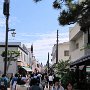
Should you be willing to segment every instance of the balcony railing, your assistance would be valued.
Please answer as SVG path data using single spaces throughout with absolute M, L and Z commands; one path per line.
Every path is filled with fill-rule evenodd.
M 69 34 L 69 39 L 72 40 L 76 40 L 74 39 L 79 38 L 77 37 L 81 35 L 79 35 L 81 31 L 80 32 L 80 27 L 77 23 L 73 28 L 70 29 Z

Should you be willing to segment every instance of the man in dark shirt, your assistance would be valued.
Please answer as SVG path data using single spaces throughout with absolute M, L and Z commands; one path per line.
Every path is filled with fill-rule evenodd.
M 41 90 L 41 89 L 37 84 L 37 80 L 38 79 L 34 78 L 31 80 L 32 86 L 30 86 L 29 90 Z

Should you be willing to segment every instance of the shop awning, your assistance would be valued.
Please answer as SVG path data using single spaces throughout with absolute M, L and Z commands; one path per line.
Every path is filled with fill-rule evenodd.
M 21 67 L 24 69 L 28 72 L 32 72 L 32 69 L 28 67 Z
M 79 64 L 83 62 L 85 62 L 89 60 L 90 60 L 90 55 L 85 55 L 87 56 L 84 56 L 75 61 L 70 64 L 70 66 L 73 66 Z

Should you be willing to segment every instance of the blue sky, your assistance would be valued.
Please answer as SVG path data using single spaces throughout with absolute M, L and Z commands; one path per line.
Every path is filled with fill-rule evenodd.
M 60 26 L 57 20 L 57 18 L 59 14 L 59 10 L 54 10 L 52 6 L 52 4 L 53 0 L 43 0 L 42 2 L 38 3 L 34 3 L 33 0 L 10 0 L 10 11 L 9 24 L 9 28 L 15 28 L 16 30 L 16 36 L 14 37 L 11 36 L 11 32 L 9 32 L 9 41 L 17 42 L 18 41 L 23 43 L 28 47 L 30 47 L 32 43 L 34 47 L 34 54 L 36 58 L 38 61 L 43 63 L 44 64 L 46 63 L 48 56 L 47 58 L 48 51 L 51 55 L 52 48 L 53 46 L 56 42 L 56 34 L 57 28 L 59 31 L 59 43 L 64 42 L 69 40 L 69 35 L 68 30 L 69 32 L 69 27 L 72 27 L 70 26 L 63 26 L 65 27 Z M 4 42 L 5 40 L 5 16 L 3 14 L 3 1 L 5 0 L 0 0 L 0 37 L 0 42 Z M 51 57 L 50 58 L 51 60 Z

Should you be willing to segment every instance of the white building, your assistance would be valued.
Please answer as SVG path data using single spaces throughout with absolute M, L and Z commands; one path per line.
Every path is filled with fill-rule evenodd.
M 43 64 L 42 66 L 36 59 L 35 56 L 33 56 L 32 65 L 31 64 L 33 73 L 36 69 L 38 72 L 42 72 L 43 68 Z
M 70 46 L 70 55 L 71 65 L 70 63 L 71 70 L 75 70 L 73 71 L 77 74 L 75 75 L 79 78 L 76 78 L 77 82 L 79 81 L 82 81 L 83 85 L 82 84 L 82 88 L 85 88 L 82 90 L 85 90 L 86 87 L 90 88 L 89 85 L 90 87 L 90 27 L 86 27 L 83 29 L 87 30 L 85 32 L 81 31 L 80 32 L 80 27 L 77 23 L 73 28 L 71 28 L 69 32 Z M 78 82 L 80 83 L 82 82 Z
M 33 56 L 32 65 L 31 64 L 32 68 L 33 73 L 37 67 L 37 59 L 36 61 L 35 56 Z
M 58 46 L 58 61 L 61 60 L 68 60 L 69 58 L 69 42 L 65 42 L 63 43 L 59 43 Z M 56 43 L 53 47 L 52 52 L 51 56 L 52 54 L 52 64 L 56 63 Z
M 88 32 L 87 30 L 85 33 L 80 30 L 80 28 L 79 24 L 77 24 L 72 28 L 70 29 L 69 34 L 69 38 L 70 42 L 69 40 L 70 48 L 69 46 L 70 50 L 70 57 L 72 62 L 77 60 L 82 57 L 90 55 L 90 48 L 89 50 L 88 45 L 90 45 L 90 28 Z
M 30 67 L 31 67 L 33 59 L 33 53 L 31 52 L 31 48 L 28 48 L 28 54 L 29 52 L 28 57 L 29 63 Z
M 13 51 L 19 51 L 20 52 L 20 56 L 16 58 L 18 60 L 14 61 L 11 61 L 8 69 L 7 73 L 11 73 L 15 74 L 18 70 L 18 66 L 24 67 L 22 66 L 27 67 L 28 67 L 29 64 L 30 66 L 30 57 L 28 49 L 24 46 L 26 45 L 22 45 L 21 42 L 9 42 L 8 45 L 8 50 Z M 0 43 L 0 72 L 3 73 L 4 71 L 4 63 L 3 59 L 4 59 L 1 55 L 4 50 L 5 52 L 5 43 L 1 42 Z

